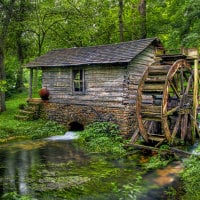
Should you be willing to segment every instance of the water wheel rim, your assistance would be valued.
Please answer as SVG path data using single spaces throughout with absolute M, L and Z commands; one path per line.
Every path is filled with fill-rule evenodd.
M 148 142 L 148 135 L 146 129 L 145 129 L 142 121 L 141 110 L 142 94 L 142 90 L 144 86 L 144 82 L 146 78 L 148 75 L 148 68 L 147 68 L 144 73 L 142 79 L 141 79 L 139 84 L 138 87 L 136 103 L 136 114 L 138 125 L 138 127 L 140 131 L 140 133 L 145 141 L 146 142 Z
M 192 69 L 191 67 L 187 61 L 183 59 L 180 59 L 175 62 L 171 67 L 168 72 L 163 93 L 162 105 L 161 109 L 161 114 L 163 129 L 166 138 L 169 142 L 173 142 L 174 139 L 182 124 L 183 126 L 184 122 L 186 123 L 181 131 L 181 139 L 185 138 L 186 131 L 186 127 L 187 129 L 190 122 L 188 117 L 190 113 L 189 104 L 188 109 L 188 113 L 186 113 L 186 109 L 184 109 L 183 114 L 180 113 L 180 109 L 183 109 L 184 105 L 181 105 L 181 103 L 186 96 L 188 94 L 184 94 L 185 91 L 190 89 L 188 85 L 184 87 L 184 89 L 179 88 L 179 84 L 178 86 L 175 87 L 172 82 L 173 79 L 180 69 L 180 73 L 183 78 L 184 74 L 182 76 L 181 72 L 182 74 L 184 68 L 185 72 L 190 73 L 190 80 L 193 75 Z M 168 110 L 169 98 L 170 90 L 171 88 L 174 93 L 176 97 L 177 95 L 177 102 L 178 102 L 177 106 L 171 109 L 171 111 Z M 175 123 L 173 128 L 169 127 L 169 115 L 174 113 L 178 111 L 179 110 L 176 123 Z M 183 88 L 183 82 L 181 79 L 182 83 L 180 85 Z M 190 84 L 191 80 L 185 81 Z M 183 90 L 181 92 L 177 89 Z
M 189 113 L 185 113 L 182 115 L 177 116 L 177 121 L 180 123 L 174 123 L 172 131 L 170 129 L 171 124 L 169 124 L 168 117 L 169 114 L 172 114 L 178 110 L 180 106 L 180 101 L 176 102 L 178 105 L 171 110 L 167 110 L 168 102 L 168 95 L 170 94 L 172 85 L 171 81 L 175 77 L 179 75 L 179 73 L 183 74 L 183 78 L 187 79 L 186 82 L 189 86 L 186 85 L 185 89 L 186 93 L 187 93 L 191 90 L 190 86 L 192 87 L 193 72 L 192 68 L 186 60 L 182 59 L 176 61 L 173 65 L 164 65 L 157 63 L 152 63 L 144 73 L 138 86 L 138 93 L 136 101 L 136 113 L 138 124 L 139 131 L 143 138 L 147 143 L 152 140 L 159 141 L 158 145 L 163 142 L 162 138 L 166 139 L 168 142 L 172 142 L 172 139 L 175 138 L 177 132 L 180 128 L 180 124 L 186 124 L 184 129 L 191 132 L 191 122 L 190 109 Z M 143 96 L 145 93 L 146 85 L 150 75 L 152 74 L 149 71 L 150 69 L 157 70 L 157 72 L 154 71 L 155 74 L 158 73 L 159 67 L 167 73 L 163 76 L 166 77 L 164 81 L 161 85 L 164 86 L 162 93 L 161 91 L 162 100 L 160 110 L 160 114 L 158 115 L 160 122 L 156 122 L 156 119 L 145 121 L 143 103 L 142 105 Z M 150 127 L 155 125 L 154 124 L 161 126 L 161 134 L 159 135 L 156 133 L 159 131 L 153 132 Z M 181 131 L 181 139 L 185 139 L 184 138 L 186 134 L 186 131 Z M 181 94 L 182 95 L 180 99 L 183 100 L 188 95 L 186 94 L 185 96 Z M 152 107 L 156 107 L 154 103 L 152 103 Z M 177 91 L 177 96 L 179 95 Z

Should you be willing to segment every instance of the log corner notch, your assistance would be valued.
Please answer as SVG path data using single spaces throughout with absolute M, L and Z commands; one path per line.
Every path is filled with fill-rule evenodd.
M 141 78 L 141 82 L 138 86 L 138 95 L 136 105 L 136 109 L 138 124 L 138 126 L 133 135 L 130 141 L 130 145 L 135 143 L 142 138 L 147 146 L 151 146 L 158 147 L 164 143 L 174 146 L 177 142 L 186 144 L 187 143 L 193 144 L 197 136 L 200 137 L 198 121 L 197 122 L 198 98 L 199 73 L 198 69 L 199 63 L 199 53 L 197 49 L 186 49 L 182 48 L 180 54 L 167 54 L 159 55 L 159 59 L 156 59 L 157 62 L 151 64 L 148 69 L 148 74 Z

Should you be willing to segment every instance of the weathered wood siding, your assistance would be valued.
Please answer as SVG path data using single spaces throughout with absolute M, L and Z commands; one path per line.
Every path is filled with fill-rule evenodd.
M 47 87 L 50 93 L 50 98 L 49 102 L 55 102 L 69 104 L 67 103 L 73 104 L 96 105 L 100 105 L 121 106 L 123 98 L 123 84 L 125 71 L 125 67 L 121 66 L 86 66 L 88 67 L 83 67 L 84 71 L 85 85 L 85 93 L 81 94 L 73 92 L 73 88 L 72 86 L 73 82 L 72 77 L 72 68 L 48 68 L 43 70 L 43 87 Z
M 124 120 L 125 118 L 124 125 L 126 122 L 126 126 L 127 134 L 133 134 L 137 127 L 136 108 L 135 110 L 136 102 L 138 85 L 139 85 L 141 79 L 151 63 L 154 62 L 154 55 L 155 57 L 154 51 L 155 51 L 153 46 L 152 46 L 148 48 L 147 48 L 130 63 L 127 68 L 127 76 L 126 74 L 127 79 L 125 80 L 124 81 L 124 92 L 124 98 L 123 102 L 126 106 L 124 110 Z
M 85 86 L 85 90 L 84 94 L 74 94 L 72 86 L 72 70 L 77 68 L 73 67 L 43 68 L 43 87 L 47 87 L 50 93 L 50 98 L 48 104 L 45 105 L 49 118 L 64 123 L 69 123 L 72 121 L 76 121 L 85 125 L 94 121 L 112 121 L 119 124 L 122 133 L 127 134 L 132 134 L 137 126 L 135 110 L 135 106 L 137 94 L 138 85 L 143 75 L 148 68 L 148 67 L 154 60 L 154 47 L 149 47 L 136 57 L 129 65 L 120 66 L 79 66 L 84 70 Z
M 128 83 L 127 87 L 128 93 L 128 104 L 135 104 L 136 99 L 137 95 L 137 90 L 141 79 L 151 63 L 154 62 L 154 47 L 150 47 L 146 49 L 139 55 L 128 65 L 128 70 L 127 68 L 128 73 L 127 78 L 128 76 Z

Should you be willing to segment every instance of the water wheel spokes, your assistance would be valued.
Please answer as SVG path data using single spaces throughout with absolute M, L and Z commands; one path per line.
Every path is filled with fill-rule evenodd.
M 169 71 L 167 75 L 167 80 L 165 86 L 164 93 L 163 91 L 162 109 L 163 127 L 167 140 L 173 144 L 175 137 L 179 137 L 182 141 L 191 140 L 191 117 L 193 106 L 193 71 L 190 65 L 184 60 L 177 60 L 172 66 Z
M 138 127 L 141 134 L 147 144 L 148 143 L 153 140 L 155 147 L 163 143 L 161 142 L 167 141 L 172 144 L 177 137 L 184 141 L 190 141 L 192 137 L 192 128 L 193 115 L 192 117 L 193 104 L 194 76 L 192 67 L 188 64 L 186 60 L 180 59 L 175 62 L 172 65 L 166 64 L 153 63 L 148 69 L 141 81 L 138 87 L 138 95 L 136 105 L 136 111 L 138 122 Z

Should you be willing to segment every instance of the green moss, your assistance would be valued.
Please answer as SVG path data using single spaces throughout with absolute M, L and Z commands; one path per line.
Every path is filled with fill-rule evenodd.
M 141 174 L 135 171 L 133 174 L 133 169 L 135 165 L 133 161 L 132 166 L 125 167 L 126 163 L 122 168 L 115 166 L 113 162 L 109 162 L 105 157 L 96 156 L 89 160 L 85 163 L 78 163 L 72 160 L 67 162 L 59 163 L 55 163 L 49 162 L 43 165 L 38 164 L 32 167 L 30 175 L 28 179 L 28 183 L 29 187 L 35 191 L 38 199 L 45 199 L 46 195 L 51 199 L 55 198 L 56 199 L 71 199 L 75 200 L 80 199 L 88 199 L 89 196 L 91 200 L 92 199 L 120 199 L 122 196 L 125 199 L 133 199 L 129 196 L 135 196 L 142 191 L 142 179 Z

